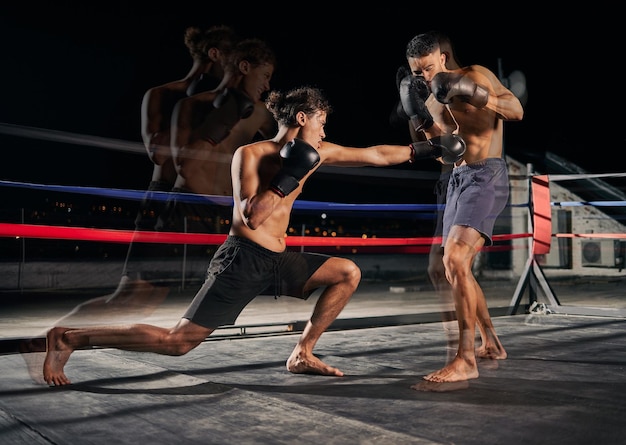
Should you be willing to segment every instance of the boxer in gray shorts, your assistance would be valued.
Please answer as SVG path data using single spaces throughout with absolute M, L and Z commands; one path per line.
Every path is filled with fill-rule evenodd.
M 473 273 L 472 266 L 481 248 L 492 245 L 492 234 L 497 216 L 505 207 L 509 194 L 507 168 L 503 153 L 503 121 L 521 121 L 524 112 L 521 102 L 492 71 L 481 65 L 460 66 L 449 64 L 451 41 L 435 30 L 415 35 L 407 44 L 405 52 L 409 75 L 402 78 L 399 90 L 402 105 L 419 140 L 425 140 L 432 145 L 419 151 L 423 158 L 429 156 L 452 168 L 443 218 L 443 262 L 446 279 L 450 284 L 458 325 L 458 348 L 453 357 L 448 356 L 445 366 L 424 376 L 422 381 L 410 387 L 417 390 L 430 390 L 442 383 L 462 382 L 479 377 L 477 359 L 503 360 L 507 358 L 507 352 L 499 340 L 491 319 L 484 294 Z M 440 140 L 457 140 L 458 144 L 454 150 L 436 148 Z M 480 328 L 482 344 L 475 345 L 476 328 Z
M 448 186 L 446 202 L 443 219 L 443 245 L 452 225 L 458 225 L 471 227 L 477 230 L 485 239 L 485 247 L 493 244 L 492 238 L 495 221 L 507 204 L 509 195 L 509 181 L 507 167 L 505 161 L 500 158 L 490 158 L 475 163 L 459 166 L 452 171 Z

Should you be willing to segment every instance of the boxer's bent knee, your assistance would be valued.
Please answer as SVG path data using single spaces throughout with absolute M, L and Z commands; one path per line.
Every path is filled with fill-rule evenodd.
M 336 264 L 333 265 L 336 269 L 341 275 L 341 281 L 349 284 L 356 288 L 360 282 L 362 275 L 361 269 L 356 263 L 351 260 L 343 258 L 336 258 Z

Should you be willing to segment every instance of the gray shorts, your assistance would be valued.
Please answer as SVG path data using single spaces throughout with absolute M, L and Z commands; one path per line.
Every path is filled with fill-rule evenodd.
M 490 247 L 493 243 L 492 238 L 495 221 L 507 204 L 509 196 L 509 182 L 507 165 L 504 159 L 498 158 L 490 158 L 483 161 L 465 165 L 453 169 L 448 186 L 443 223 L 444 244 L 452 226 L 459 225 L 471 227 L 479 231 L 485 239 L 485 245 Z
M 303 287 L 308 280 L 325 262 L 330 256 L 308 252 L 304 253 L 287 251 L 280 253 L 273 252 L 245 238 L 230 235 L 216 252 L 209 265 L 206 280 L 186 311 L 183 317 L 199 325 L 210 328 L 233 324 L 246 305 L 258 295 L 290 296 L 306 300 L 315 289 L 304 293 Z

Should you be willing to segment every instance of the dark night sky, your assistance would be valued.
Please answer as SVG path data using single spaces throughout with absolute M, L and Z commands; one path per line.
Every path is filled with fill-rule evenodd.
M 395 71 L 404 61 L 404 46 L 415 33 L 437 28 L 451 36 L 462 64 L 483 64 L 498 74 L 499 60 L 505 77 L 515 70 L 522 70 L 527 80 L 528 97 L 524 121 L 505 124 L 505 150 L 512 155 L 523 153 L 540 156 L 548 150 L 570 159 L 590 172 L 623 172 L 623 166 L 608 159 L 626 147 L 624 133 L 620 131 L 624 111 L 612 111 L 623 102 L 623 83 L 616 71 L 618 45 L 611 35 L 621 29 L 612 22 L 620 16 L 615 12 L 575 11 L 549 14 L 524 7 L 501 5 L 502 11 L 486 12 L 481 5 L 447 10 L 412 2 L 406 6 L 364 8 L 341 14 L 319 2 L 305 4 L 317 7 L 306 13 L 296 2 L 289 10 L 273 6 L 239 7 L 198 6 L 199 1 L 153 2 L 148 10 L 136 2 L 62 2 L 63 6 L 52 6 L 53 2 L 24 2 L 20 5 L 0 5 L 0 32 L 2 47 L 0 122 L 140 142 L 140 103 L 145 89 L 184 76 L 191 65 L 183 40 L 184 29 L 190 25 L 231 24 L 241 35 L 266 39 L 277 53 L 278 65 L 271 86 L 281 90 L 306 83 L 324 88 L 335 109 L 327 126 L 328 141 L 354 146 L 409 142 L 406 129 L 393 129 L 388 123 L 389 112 L 396 101 Z M 0 163 L 0 179 L 74 185 L 88 185 L 125 188 L 146 188 L 153 167 L 145 155 L 96 148 L 47 143 L 0 135 L 3 150 L 9 161 Z M 425 170 L 438 168 L 431 164 L 423 166 Z

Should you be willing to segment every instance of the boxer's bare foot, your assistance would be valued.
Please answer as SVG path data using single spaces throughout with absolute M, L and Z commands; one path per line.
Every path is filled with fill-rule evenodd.
M 480 347 L 476 349 L 476 357 L 486 359 L 499 360 L 503 360 L 507 358 L 507 353 L 504 349 L 501 344 L 487 344 Z
M 43 377 L 46 383 L 56 386 L 67 385 L 71 383 L 64 373 L 64 367 L 74 349 L 64 340 L 64 335 L 68 328 L 56 327 L 50 330 L 47 335 L 47 351 L 43 366 Z
M 464 360 L 458 356 L 444 367 L 425 376 L 424 380 L 432 382 L 458 382 L 478 378 L 479 374 L 477 366 L 475 361 Z
M 287 361 L 286 366 L 288 371 L 297 374 L 315 374 L 331 376 L 344 376 L 344 373 L 336 368 L 327 365 L 323 362 L 313 355 L 304 356 L 303 354 L 294 351 Z

